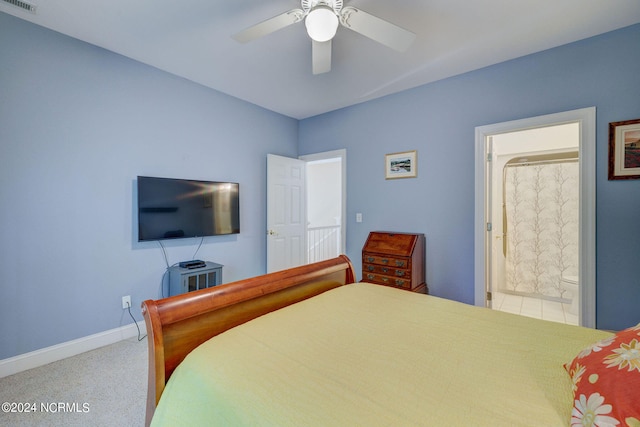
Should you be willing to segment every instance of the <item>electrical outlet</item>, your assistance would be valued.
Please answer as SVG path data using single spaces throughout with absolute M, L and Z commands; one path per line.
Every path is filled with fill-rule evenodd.
M 131 297 L 128 295 L 122 297 L 122 308 L 124 309 L 128 309 L 130 306 L 131 308 Z

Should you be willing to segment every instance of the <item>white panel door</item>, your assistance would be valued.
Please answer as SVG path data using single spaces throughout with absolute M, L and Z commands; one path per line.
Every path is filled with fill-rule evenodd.
M 305 185 L 305 162 L 301 160 L 268 154 L 267 159 L 267 272 L 277 271 L 305 264 L 306 260 L 306 208 Z

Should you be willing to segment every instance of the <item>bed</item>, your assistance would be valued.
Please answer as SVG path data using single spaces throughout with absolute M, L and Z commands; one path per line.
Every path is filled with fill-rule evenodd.
M 142 303 L 149 340 L 149 381 L 146 424 L 156 426 L 197 425 L 219 426 L 460 425 L 488 426 L 567 425 L 590 417 L 616 425 L 640 426 L 640 406 L 628 390 L 640 384 L 640 362 L 608 362 L 603 372 L 600 359 L 592 362 L 588 359 L 613 354 L 619 339 L 629 342 L 640 337 L 640 325 L 619 334 L 527 318 L 375 284 L 356 283 L 352 263 L 344 255 L 334 259 L 172 297 Z M 607 394 L 605 384 L 615 391 Z

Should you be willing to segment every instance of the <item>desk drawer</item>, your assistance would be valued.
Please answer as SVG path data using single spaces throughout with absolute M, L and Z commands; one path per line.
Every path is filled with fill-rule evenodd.
M 395 287 L 406 289 L 411 289 L 411 281 L 405 278 L 401 278 L 371 273 L 364 273 L 363 277 L 363 281 L 371 283 L 380 284 Z
M 373 273 L 387 276 L 391 276 L 397 278 L 402 278 L 411 281 L 411 269 L 400 268 L 396 268 L 391 266 L 371 264 L 363 264 L 363 271 L 365 274 L 369 273 Z
M 410 269 L 410 258 L 404 258 L 392 257 L 381 255 L 364 253 L 363 256 L 363 264 L 374 264 L 391 267 L 398 268 Z

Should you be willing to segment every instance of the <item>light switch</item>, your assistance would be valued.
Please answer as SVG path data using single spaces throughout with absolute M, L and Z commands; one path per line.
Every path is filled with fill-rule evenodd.
M 362 213 L 356 213 L 356 221 L 357 223 L 361 223 L 362 221 Z

